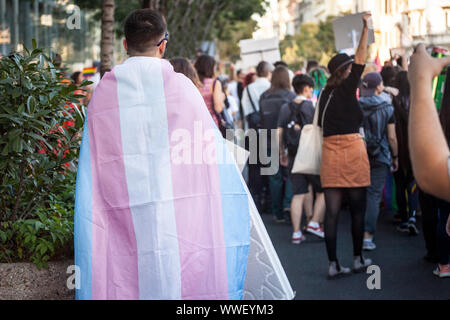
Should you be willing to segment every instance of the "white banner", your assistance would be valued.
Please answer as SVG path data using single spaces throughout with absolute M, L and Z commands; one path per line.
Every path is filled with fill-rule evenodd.
M 259 40 L 251 39 L 241 40 L 239 43 L 241 50 L 242 68 L 246 69 L 247 68 L 255 67 L 259 62 L 264 61 L 274 63 L 281 60 L 281 57 L 279 47 L 279 42 L 278 38 L 269 38 L 267 39 L 257 39 Z

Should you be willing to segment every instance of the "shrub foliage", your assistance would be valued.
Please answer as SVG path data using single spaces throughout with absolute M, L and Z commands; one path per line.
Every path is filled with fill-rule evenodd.
M 84 108 L 78 103 L 81 96 L 74 94 L 78 87 L 64 79 L 64 74 L 52 64 L 52 59 L 37 47 L 33 40 L 33 51 L 26 49 L 21 53 L 15 53 L 0 59 L 0 261 L 14 261 L 19 260 L 32 261 L 39 266 L 45 266 L 48 260 L 71 242 L 73 234 L 73 194 L 75 175 L 69 168 L 78 155 L 80 132 L 84 119 Z

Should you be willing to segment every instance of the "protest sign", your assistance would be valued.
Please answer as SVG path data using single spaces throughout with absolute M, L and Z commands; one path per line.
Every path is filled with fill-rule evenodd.
M 360 39 L 363 26 L 363 21 L 362 17 L 364 16 L 365 12 L 356 14 L 348 15 L 333 20 L 333 27 L 335 39 L 336 50 L 339 51 L 346 49 L 353 48 L 357 48 Z M 374 36 L 374 31 L 372 26 L 369 26 L 369 33 L 368 44 L 373 43 L 375 39 Z
M 279 40 L 275 37 L 276 38 L 260 39 L 251 39 L 241 40 L 239 44 L 241 49 L 242 68 L 248 68 L 256 66 L 260 61 L 266 61 L 272 63 L 281 60 L 281 57 L 279 47 Z

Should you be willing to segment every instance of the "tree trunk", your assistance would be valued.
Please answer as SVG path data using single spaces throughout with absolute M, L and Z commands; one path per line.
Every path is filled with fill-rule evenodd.
M 159 0 L 142 0 L 142 8 L 144 9 L 148 8 L 150 9 L 157 10 L 159 11 L 161 6 L 164 6 L 164 0 L 163 1 Z
M 114 18 L 115 0 L 102 0 L 102 23 L 101 30 L 102 28 L 101 39 L 101 61 L 100 68 L 101 76 L 102 78 L 105 72 L 111 71 L 113 64 L 114 42 Z

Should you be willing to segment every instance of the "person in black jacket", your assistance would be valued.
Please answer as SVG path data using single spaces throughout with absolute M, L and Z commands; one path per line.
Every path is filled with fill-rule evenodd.
M 307 231 L 323 238 L 325 234 L 319 224 L 323 218 L 325 211 L 325 201 L 323 191 L 321 187 L 319 176 L 299 174 L 292 174 L 292 170 L 297 151 L 302 128 L 304 125 L 312 123 L 315 111 L 312 102 L 309 100 L 313 97 L 314 82 L 311 77 L 304 75 L 296 75 L 293 80 L 293 86 L 297 95 L 293 101 L 287 104 L 282 107 L 278 121 L 278 127 L 280 163 L 288 166 L 288 172 L 290 181 L 292 185 L 293 195 L 291 203 L 291 220 L 293 229 L 292 240 L 292 244 L 299 244 L 306 239 L 302 233 L 300 227 L 305 196 L 308 192 L 308 188 L 311 183 L 313 189 L 317 194 L 313 212 L 313 216 L 307 227 Z
M 273 72 L 271 80 L 271 87 L 261 95 L 259 102 L 261 121 L 261 131 L 260 135 L 267 135 L 267 156 L 279 150 L 271 150 L 271 130 L 277 129 L 277 123 L 281 107 L 295 98 L 295 94 L 291 90 L 289 74 L 287 68 L 283 66 L 277 66 Z M 289 211 L 291 198 L 292 198 L 289 181 L 285 182 L 287 175 L 287 167 L 280 166 L 276 174 L 269 176 L 269 186 L 270 194 L 271 212 L 276 222 L 285 222 L 284 212 Z

